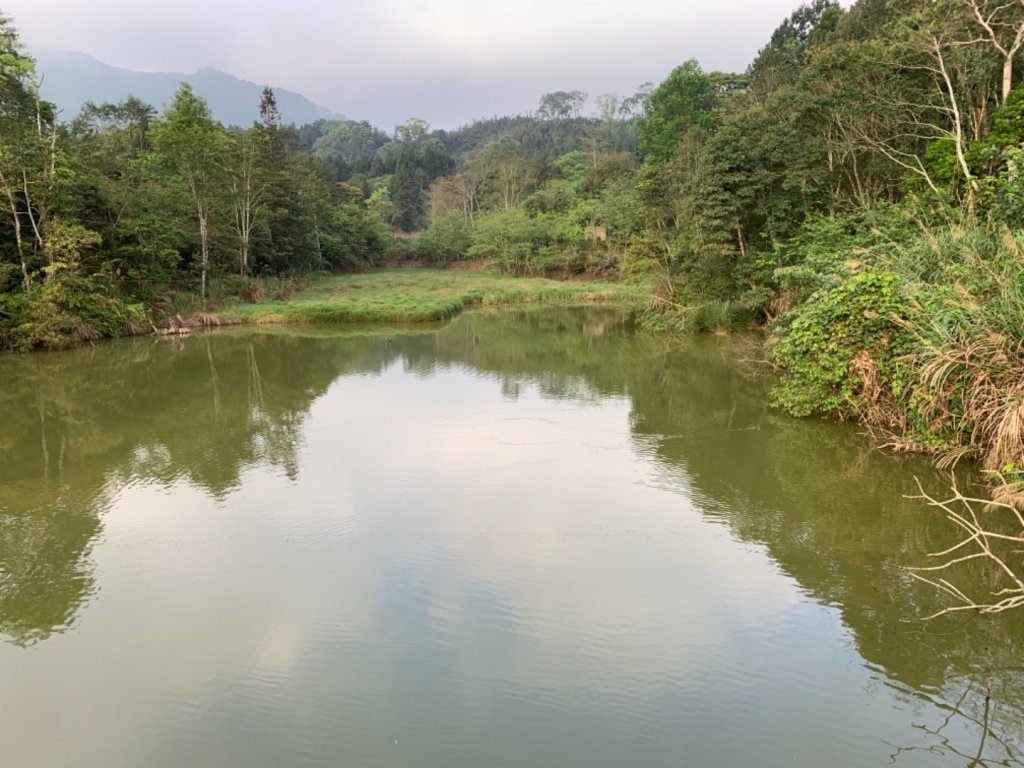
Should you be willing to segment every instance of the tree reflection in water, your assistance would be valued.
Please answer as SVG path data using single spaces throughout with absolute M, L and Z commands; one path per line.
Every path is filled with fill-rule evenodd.
M 924 751 L 942 758 L 952 756 L 964 759 L 966 768 L 994 768 L 998 766 L 1024 766 L 1024 753 L 1011 736 L 1005 736 L 993 728 L 993 710 L 996 705 L 992 700 L 991 681 L 989 677 L 980 687 L 972 683 L 965 686 L 961 695 L 954 701 L 932 700 L 933 706 L 946 713 L 937 727 L 915 722 L 914 727 L 923 735 L 926 746 L 897 747 L 890 757 L 892 764 L 898 764 L 902 755 Z M 973 735 L 977 743 L 971 743 L 968 738 Z

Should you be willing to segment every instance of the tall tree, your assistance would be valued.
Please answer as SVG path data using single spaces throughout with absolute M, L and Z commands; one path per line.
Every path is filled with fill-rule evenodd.
M 803 65 L 806 52 L 815 42 L 835 28 L 842 14 L 841 8 L 836 0 L 813 0 L 796 9 L 773 33 L 767 45 L 761 49 L 747 71 L 756 94 L 763 98 L 782 86 L 795 84 Z
M 186 185 L 193 204 L 200 241 L 200 296 L 205 301 L 211 250 L 211 217 L 218 200 L 222 198 L 224 187 L 224 159 L 228 145 L 227 136 L 221 125 L 213 120 L 209 107 L 203 99 L 195 94 L 187 83 L 182 82 L 169 107 L 150 130 L 150 137 L 155 150 L 169 166 L 178 173 Z
M 34 254 L 44 251 L 45 205 L 39 198 L 53 185 L 55 171 L 57 130 L 55 108 L 40 100 L 36 83 L 34 63 L 21 49 L 19 36 L 10 18 L 0 15 L 0 185 L 9 214 L 23 283 L 27 286 L 31 280 L 30 260 Z
M 1016 56 L 1024 43 L 1024 0 L 1013 2 L 1002 2 L 1002 0 L 965 0 L 970 17 L 980 30 L 980 36 L 976 41 L 995 50 L 1002 60 L 1001 77 L 1001 103 L 1005 103 L 1013 86 L 1013 73 Z
M 408 144 L 414 144 L 425 138 L 429 134 L 430 126 L 428 122 L 418 117 L 411 117 L 404 123 L 396 126 L 396 137 L 398 141 Z
M 537 112 L 537 116 L 544 120 L 563 119 L 569 119 L 578 117 L 587 98 L 587 93 L 577 90 L 571 91 L 558 91 L 547 93 L 541 97 Z
M 704 72 L 697 61 L 690 59 L 674 69 L 670 74 L 648 97 L 644 114 L 639 120 L 639 149 L 644 159 L 653 164 L 663 164 L 668 161 L 686 131 L 711 129 L 715 121 L 714 111 L 718 100 L 718 91 L 713 78 Z
M 471 172 L 482 180 L 483 193 L 490 197 L 493 206 L 508 210 L 517 206 L 537 178 L 536 166 L 526 157 L 520 144 L 509 138 L 503 138 L 485 146 L 474 159 Z
M 233 225 L 237 243 L 240 277 L 249 275 L 253 235 L 262 214 L 269 185 L 268 173 L 262 163 L 265 134 L 257 128 L 252 128 L 241 133 L 232 141 L 231 166 L 229 173 L 233 218 Z

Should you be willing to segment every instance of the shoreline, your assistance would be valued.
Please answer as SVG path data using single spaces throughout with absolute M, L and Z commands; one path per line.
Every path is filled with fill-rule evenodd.
M 73 349 L 107 339 L 152 336 L 156 338 L 187 335 L 195 331 L 235 326 L 328 324 L 347 325 L 420 325 L 451 320 L 463 312 L 475 308 L 526 306 L 614 305 L 627 309 L 640 306 L 645 295 L 643 287 L 619 282 L 560 280 L 542 277 L 514 277 L 488 269 L 454 270 L 431 267 L 391 267 L 367 272 L 313 277 L 305 287 L 286 298 L 264 298 L 249 303 L 239 300 L 202 310 L 178 311 L 160 321 L 126 324 L 122 332 L 115 335 L 71 331 L 56 345 L 26 349 L 8 348 L 0 354 L 15 354 Z

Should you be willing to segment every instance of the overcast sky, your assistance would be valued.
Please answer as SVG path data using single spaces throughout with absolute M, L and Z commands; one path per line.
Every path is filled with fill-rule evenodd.
M 114 66 L 146 71 L 190 72 L 207 65 L 249 80 L 299 91 L 314 101 L 356 119 L 366 119 L 388 130 L 411 115 L 420 116 L 438 128 L 453 128 L 479 117 L 534 111 L 542 92 L 579 89 L 594 95 L 611 92 L 629 96 L 642 81 L 660 82 L 674 66 L 693 57 L 706 69 L 742 71 L 777 26 L 802 0 L 293 0 L 273 2 L 266 0 L 0 0 L 0 7 L 14 19 L 26 45 L 84 52 Z

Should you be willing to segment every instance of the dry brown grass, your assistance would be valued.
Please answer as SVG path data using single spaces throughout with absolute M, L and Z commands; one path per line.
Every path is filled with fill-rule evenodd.
M 77 345 L 94 342 L 102 337 L 101 332 L 93 325 L 85 321 L 79 320 L 72 328 L 69 335 L 73 344 Z
M 223 318 L 216 314 L 205 312 L 199 312 L 190 316 L 186 321 L 191 327 L 199 327 L 203 328 L 218 327 L 227 324 Z
M 125 336 L 140 336 L 151 332 L 151 325 L 140 321 L 134 321 L 130 320 L 125 323 Z
M 890 387 L 885 381 L 876 362 L 867 350 L 862 350 L 850 361 L 849 370 L 861 382 L 857 400 L 857 418 L 870 428 L 889 436 L 905 435 L 907 426 L 906 411 L 895 399 Z
M 255 324 L 260 325 L 264 325 L 279 324 L 287 322 L 287 318 L 281 314 L 265 314 L 258 316 L 255 320 Z
M 267 293 L 265 280 L 259 278 L 244 281 L 240 292 L 240 296 L 242 300 L 248 303 L 257 303 L 266 299 Z
M 1024 361 L 1004 335 L 988 332 L 979 338 L 960 339 L 958 343 L 930 349 L 920 370 L 918 391 L 923 395 L 923 414 L 934 423 L 950 423 L 965 439 L 947 451 L 940 461 L 941 466 L 948 467 L 965 457 L 977 458 L 986 470 L 1000 470 L 1008 466 L 1019 468 L 1024 467 Z

